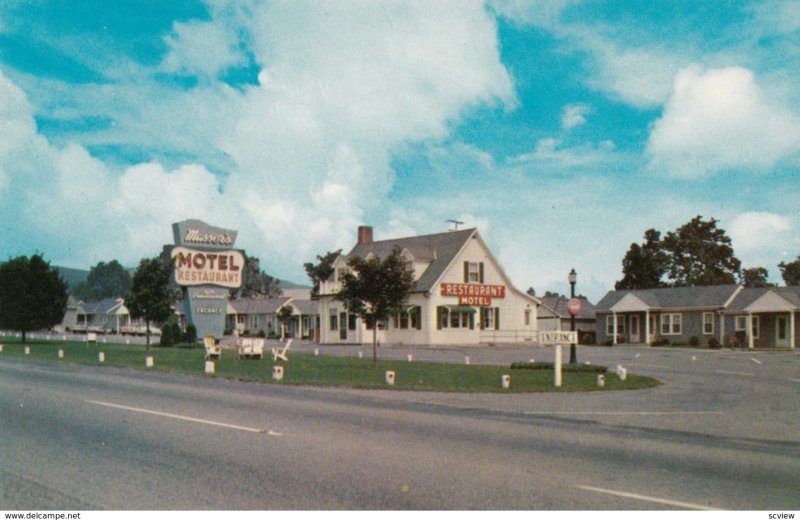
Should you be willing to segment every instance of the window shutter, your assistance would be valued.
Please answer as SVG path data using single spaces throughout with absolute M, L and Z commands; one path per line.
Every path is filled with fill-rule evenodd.
M 440 330 L 442 329 L 442 307 L 438 305 L 436 315 L 437 329 Z
M 464 261 L 464 266 L 463 275 L 464 283 L 468 283 L 469 281 L 469 263 L 468 261 Z
M 469 328 L 470 330 L 474 330 L 474 313 L 470 313 L 469 316 Z
M 485 328 L 485 309 L 484 307 L 480 307 L 480 321 L 479 328 L 482 330 L 486 329 Z
M 416 329 L 421 331 L 422 327 L 421 323 L 422 317 L 421 308 L 422 307 L 419 306 L 415 307 L 414 312 L 416 313 L 417 319 L 417 324 Z
M 494 326 L 495 330 L 499 330 L 500 328 L 500 311 L 499 307 L 494 309 L 495 316 L 495 320 Z
M 484 283 L 484 264 L 485 263 L 481 262 L 479 264 L 479 281 L 480 283 Z

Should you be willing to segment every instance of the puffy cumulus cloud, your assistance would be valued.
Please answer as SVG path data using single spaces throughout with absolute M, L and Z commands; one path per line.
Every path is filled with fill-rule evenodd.
M 568 130 L 582 125 L 586 123 L 586 117 L 592 110 L 588 104 L 581 103 L 572 104 L 566 105 L 563 112 L 561 122 L 562 129 Z
M 672 95 L 665 107 L 662 117 L 653 124 L 646 150 L 652 168 L 665 171 L 677 177 L 695 177 L 728 169 L 765 170 L 800 151 L 800 117 L 771 97 L 756 83 L 752 72 L 743 68 L 734 67 L 704 71 L 697 65 L 683 70 L 676 76 Z
M 741 251 L 746 253 L 750 253 L 765 248 L 772 249 L 776 243 L 785 242 L 791 233 L 792 226 L 787 218 L 773 213 L 763 212 L 747 212 L 738 215 L 732 220 L 728 230 L 737 253 Z
M 408 143 L 445 139 L 464 113 L 484 103 L 512 108 L 516 103 L 513 81 L 500 61 L 496 22 L 480 2 L 329 3 L 244 4 L 222 0 L 210 2 L 210 20 L 175 23 L 166 37 L 167 55 L 153 68 L 140 65 L 128 71 L 110 71 L 108 84 L 28 84 L 37 94 L 38 112 L 78 120 L 85 118 L 109 121 L 71 134 L 61 134 L 50 143 L 36 132 L 31 106 L 21 106 L 25 117 L 14 117 L 14 124 L 23 126 L 28 151 L 34 142 L 39 154 L 22 154 L 1 164 L 6 190 L 26 201 L 38 218 L 35 228 L 48 237 L 45 250 L 55 247 L 65 251 L 63 261 L 78 266 L 115 256 L 128 263 L 155 252 L 170 239 L 169 223 L 191 217 L 240 230 L 238 245 L 265 260 L 264 267 L 276 275 L 303 280 L 302 261 L 312 260 L 318 252 L 351 246 L 356 226 L 371 215 L 384 215 L 395 172 L 390 169 L 392 151 Z M 258 84 L 233 88 L 218 79 L 226 68 L 255 63 L 261 68 Z M 122 146 L 148 158 L 144 163 L 120 168 L 87 150 Z M 196 76 L 201 79 L 195 87 L 171 88 L 162 81 L 164 72 Z M 43 182 L 12 188 L 21 171 L 35 170 Z M 40 164 L 35 167 L 22 160 L 23 155 L 39 157 Z M 58 200 L 62 222 L 54 222 L 59 212 L 47 201 Z M 25 98 L 18 88 L 6 97 Z

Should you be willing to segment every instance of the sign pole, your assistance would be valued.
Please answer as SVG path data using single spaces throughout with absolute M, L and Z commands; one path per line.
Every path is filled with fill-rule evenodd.
M 562 344 L 557 344 L 555 350 L 554 375 L 554 383 L 555 387 L 562 387 Z

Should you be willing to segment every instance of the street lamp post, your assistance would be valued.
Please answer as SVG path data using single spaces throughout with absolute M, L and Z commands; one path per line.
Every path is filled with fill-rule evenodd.
M 573 268 L 570 272 L 568 276 L 569 283 L 571 287 L 571 299 L 575 299 L 575 287 L 577 276 L 575 269 Z M 571 342 L 570 349 L 570 364 L 577 364 L 576 344 Z M 573 332 L 575 331 L 575 317 L 574 313 L 570 312 L 570 331 Z

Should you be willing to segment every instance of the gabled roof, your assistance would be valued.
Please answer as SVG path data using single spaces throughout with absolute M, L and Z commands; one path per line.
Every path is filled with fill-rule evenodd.
M 319 304 L 317 300 L 303 299 L 292 299 L 289 304 L 301 315 L 315 315 L 319 314 Z
M 569 300 L 570 299 L 563 296 L 547 296 L 539 298 L 543 305 L 562 318 L 571 318 L 567 308 Z M 585 299 L 581 299 L 581 310 L 575 319 L 595 319 L 595 306 Z
M 285 304 L 292 299 L 288 297 L 275 297 L 271 298 L 242 298 L 230 300 L 229 304 L 236 314 L 271 314 L 275 313 Z
M 744 311 L 752 304 L 765 295 L 769 293 L 775 294 L 796 308 L 800 308 L 800 286 L 790 286 L 786 287 L 744 288 L 731 303 L 728 308 L 729 311 Z
M 475 228 L 427 235 L 369 242 L 365 244 L 358 244 L 347 254 L 345 260 L 354 257 L 366 258 L 370 254 L 382 258 L 388 257 L 396 246 L 401 250 L 406 249 L 417 259 L 426 259 L 432 262 L 416 282 L 414 292 L 426 292 L 431 290 L 435 284 L 467 242 L 477 232 Z
M 617 303 L 629 294 L 634 296 L 646 304 L 652 310 L 665 309 L 687 309 L 696 308 L 700 309 L 717 308 L 723 308 L 740 287 L 736 285 L 719 285 L 715 286 L 682 287 L 650 289 L 609 291 L 596 305 L 596 311 L 609 311 Z
M 81 311 L 86 314 L 108 314 L 114 311 L 122 305 L 125 304 L 123 298 L 111 297 L 95 302 L 81 302 L 78 306 Z

